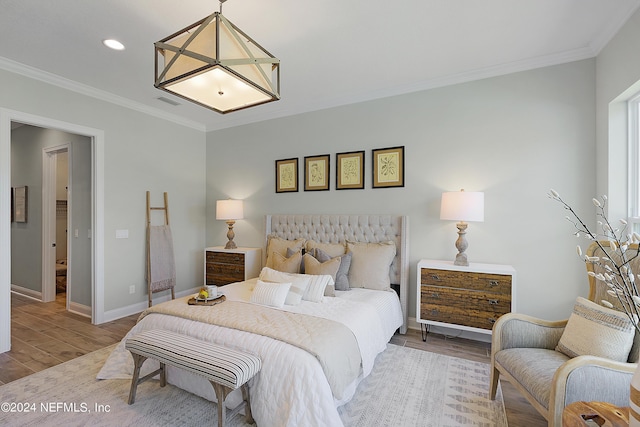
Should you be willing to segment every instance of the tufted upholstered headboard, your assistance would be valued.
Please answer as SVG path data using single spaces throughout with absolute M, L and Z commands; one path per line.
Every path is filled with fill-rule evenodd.
M 358 242 L 377 242 L 394 241 L 396 245 L 396 256 L 393 261 L 390 270 L 390 278 L 393 288 L 398 292 L 403 314 L 403 326 L 399 329 L 402 334 L 406 333 L 407 327 L 407 316 L 409 277 L 408 230 L 408 217 L 391 215 L 350 215 L 328 214 L 309 215 L 295 214 L 275 214 L 266 216 L 266 236 L 272 235 L 289 240 L 300 238 L 308 239 L 323 243 L 343 243 L 347 240 Z

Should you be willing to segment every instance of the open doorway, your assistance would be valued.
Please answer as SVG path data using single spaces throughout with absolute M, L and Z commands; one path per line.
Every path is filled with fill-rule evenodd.
M 11 223 L 11 290 L 47 302 L 55 300 L 58 276 L 55 272 L 63 270 L 68 310 L 88 317 L 92 316 L 91 279 L 92 258 L 91 236 L 91 138 L 64 131 L 25 124 L 21 126 L 12 125 L 13 129 L 11 134 L 12 168 L 11 178 L 12 186 L 28 186 L 30 190 L 28 203 L 30 215 L 26 223 Z M 73 230 L 71 237 L 66 230 Z M 60 213 L 67 213 L 62 219 Z
M 90 227 L 92 238 L 86 256 L 91 257 L 92 267 L 90 280 L 91 292 L 92 324 L 104 323 L 104 190 L 105 136 L 103 130 L 97 129 L 21 112 L 0 108 L 0 353 L 11 349 L 11 274 L 11 227 L 10 214 L 12 158 L 11 141 L 11 122 L 17 122 L 61 130 L 89 137 L 91 141 L 91 160 L 87 166 L 91 168 L 91 181 L 84 184 L 91 188 L 92 198 L 91 203 L 91 222 Z

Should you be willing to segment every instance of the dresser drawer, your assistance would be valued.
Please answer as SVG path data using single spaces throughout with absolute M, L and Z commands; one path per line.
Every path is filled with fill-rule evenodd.
M 206 251 L 206 262 L 210 263 L 231 264 L 244 266 L 245 262 L 244 253 L 219 252 L 211 251 Z
M 512 295 L 512 276 L 488 273 L 445 270 L 426 268 L 421 268 L 421 285 L 440 286 L 454 288 L 483 291 L 488 291 L 494 294 Z
M 424 306 L 441 306 L 454 307 L 464 311 L 479 311 L 493 313 L 500 315 L 510 312 L 511 304 L 511 300 L 510 295 L 497 294 L 489 292 L 479 291 L 473 291 L 460 289 L 430 286 L 422 286 L 420 299 L 421 303 L 421 308 Z
M 486 312 L 474 309 L 469 309 L 465 310 L 459 307 L 424 304 L 421 309 L 421 319 L 428 321 L 432 321 L 450 324 L 483 329 L 489 331 L 493 328 L 495 321 L 499 318 L 498 314 L 491 312 Z

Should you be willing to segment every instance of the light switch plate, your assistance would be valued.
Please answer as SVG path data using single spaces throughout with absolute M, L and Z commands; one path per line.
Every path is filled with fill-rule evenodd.
M 116 238 L 119 239 L 128 238 L 129 236 L 129 231 L 126 229 L 122 230 L 116 230 Z

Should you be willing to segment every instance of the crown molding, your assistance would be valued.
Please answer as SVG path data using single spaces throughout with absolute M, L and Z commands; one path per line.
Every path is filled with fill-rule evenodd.
M 187 119 L 183 117 L 165 112 L 114 94 L 58 76 L 53 74 L 0 56 L 0 68 L 13 73 L 40 81 L 87 96 L 114 104 L 181 125 L 201 131 L 206 131 L 206 126 L 202 123 Z

